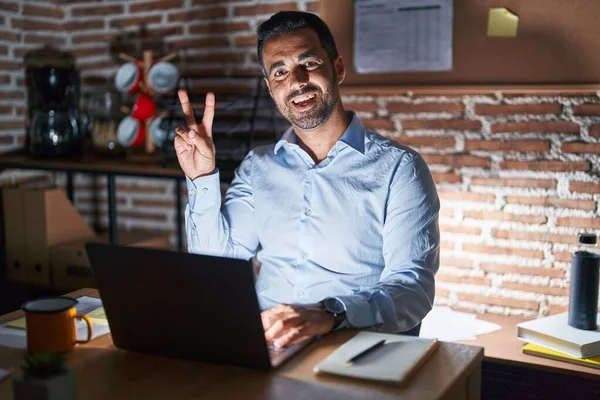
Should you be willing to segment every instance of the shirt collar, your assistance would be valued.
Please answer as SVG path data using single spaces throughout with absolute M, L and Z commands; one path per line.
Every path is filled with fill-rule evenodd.
M 346 112 L 347 117 L 351 122 L 337 143 L 342 143 L 350 147 L 364 155 L 365 143 L 365 129 L 360 121 L 352 111 Z M 297 136 L 294 131 L 292 127 L 288 128 L 279 141 L 275 144 L 274 153 L 276 154 L 285 143 L 297 145 Z

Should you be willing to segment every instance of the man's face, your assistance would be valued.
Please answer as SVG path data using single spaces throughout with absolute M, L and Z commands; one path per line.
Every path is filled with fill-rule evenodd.
M 280 111 L 291 123 L 301 129 L 308 130 L 319 127 L 330 115 L 339 101 L 338 80 L 344 76 L 344 69 L 341 57 L 334 61 L 335 69 L 321 45 L 320 41 L 315 31 L 305 28 L 283 34 L 268 41 L 263 48 L 263 60 L 267 74 L 266 79 L 271 95 Z

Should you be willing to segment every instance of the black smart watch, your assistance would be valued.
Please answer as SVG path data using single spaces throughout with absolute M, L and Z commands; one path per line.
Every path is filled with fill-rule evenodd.
M 344 305 L 338 300 L 334 298 L 326 298 L 321 302 L 325 311 L 333 315 L 334 317 L 334 323 L 333 330 L 339 327 L 346 319 L 346 313 Z

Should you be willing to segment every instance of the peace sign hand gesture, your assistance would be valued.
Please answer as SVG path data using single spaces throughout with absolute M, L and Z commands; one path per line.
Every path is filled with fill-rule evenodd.
M 174 145 L 179 164 L 186 175 L 193 180 L 201 176 L 208 175 L 214 171 L 215 167 L 215 147 L 212 138 L 212 128 L 214 115 L 215 101 L 215 97 L 213 93 L 209 92 L 206 96 L 204 114 L 200 125 L 197 125 L 187 93 L 184 89 L 179 89 L 178 94 L 188 129 L 181 126 L 176 127 L 175 131 L 176 135 L 174 141 Z

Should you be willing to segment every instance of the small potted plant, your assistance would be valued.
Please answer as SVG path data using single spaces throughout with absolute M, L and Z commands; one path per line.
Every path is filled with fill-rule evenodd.
M 75 400 L 77 397 L 77 385 L 75 372 L 66 366 L 64 356 L 59 353 L 32 353 L 26 355 L 22 376 L 13 379 L 14 400 Z

